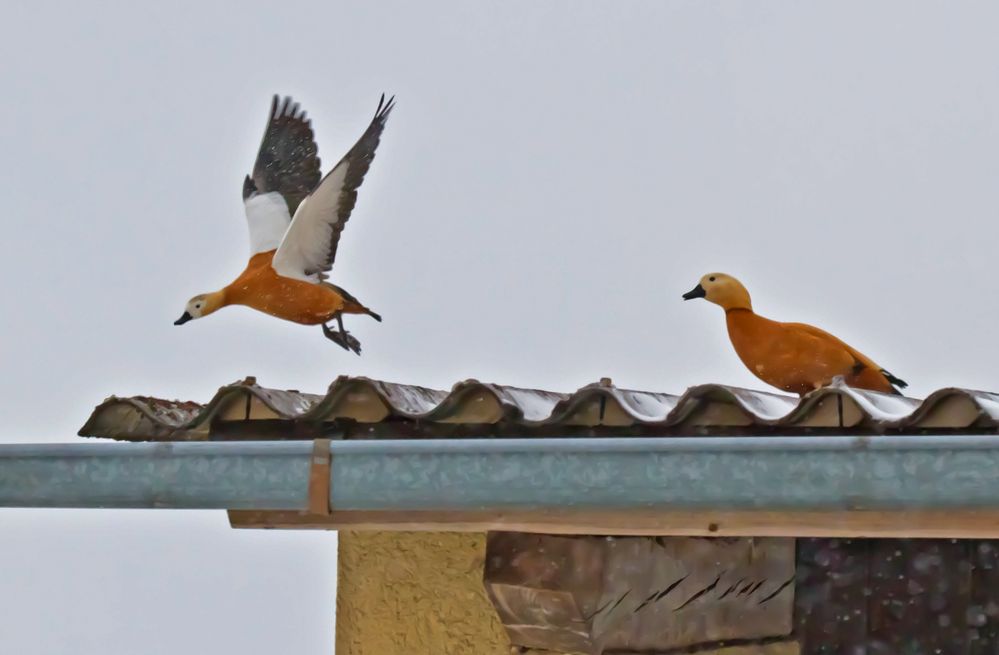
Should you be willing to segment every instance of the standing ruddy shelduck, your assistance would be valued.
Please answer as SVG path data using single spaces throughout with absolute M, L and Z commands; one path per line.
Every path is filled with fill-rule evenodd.
M 905 388 L 907 384 L 879 366 L 872 360 L 834 336 L 818 328 L 805 324 L 776 322 L 753 313 L 749 292 L 736 278 L 722 273 L 711 273 L 704 276 L 693 290 L 683 295 L 684 300 L 703 298 L 722 307 L 725 311 L 730 339 L 741 361 L 761 380 L 782 390 L 802 395 L 831 383 L 839 375 L 849 386 L 900 395 L 895 386 Z
M 387 119 L 394 105 L 394 97 L 386 102 L 383 94 L 371 123 L 356 144 L 325 177 L 320 177 L 320 164 L 310 122 L 297 103 L 274 96 L 266 129 L 252 173 L 244 179 L 243 196 L 250 237 L 251 257 L 245 270 L 231 283 L 219 291 L 197 295 L 191 299 L 175 326 L 208 315 L 227 305 L 244 305 L 282 319 L 308 325 L 322 325 L 325 336 L 344 348 L 360 354 L 360 342 L 343 329 L 342 314 L 368 314 L 380 322 L 382 318 L 344 290 L 325 281 L 334 261 L 340 236 L 356 202 L 357 192 L 372 161 Z M 338 330 L 326 325 L 335 319 Z

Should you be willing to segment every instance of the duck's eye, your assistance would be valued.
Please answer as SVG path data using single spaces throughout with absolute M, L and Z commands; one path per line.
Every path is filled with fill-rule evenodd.
M 712 276 L 708 278 L 710 282 L 713 282 L 717 279 L 713 276 Z
M 201 303 L 198 303 L 194 305 L 195 309 L 200 309 L 201 307 Z

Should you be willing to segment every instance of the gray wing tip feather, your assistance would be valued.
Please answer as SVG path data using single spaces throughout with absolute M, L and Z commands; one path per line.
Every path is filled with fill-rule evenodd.
M 291 96 L 284 96 L 283 98 L 278 94 L 273 94 L 270 115 L 270 121 L 281 121 L 282 119 L 297 120 L 307 123 L 309 123 L 306 112 L 300 109 L 300 103 L 294 101 Z
M 382 93 L 373 120 L 384 124 L 395 105 L 395 95 L 392 95 L 386 103 L 385 98 L 385 93 Z

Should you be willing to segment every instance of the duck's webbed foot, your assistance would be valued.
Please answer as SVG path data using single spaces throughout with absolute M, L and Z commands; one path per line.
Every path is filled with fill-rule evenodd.
M 338 329 L 333 329 L 324 323 L 322 326 L 323 332 L 326 337 L 346 350 L 351 351 L 359 355 L 361 354 L 361 344 L 357 339 L 343 328 L 342 318 L 337 316 Z

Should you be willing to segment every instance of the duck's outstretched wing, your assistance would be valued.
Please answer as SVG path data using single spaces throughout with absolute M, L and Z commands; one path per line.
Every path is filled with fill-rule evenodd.
M 250 233 L 251 253 L 265 252 L 278 247 L 296 210 L 306 196 L 315 189 L 320 180 L 320 161 L 310 122 L 305 113 L 289 96 L 282 99 L 275 95 L 272 102 L 267 125 L 251 175 L 246 176 L 243 187 L 243 196 Z
M 282 276 L 312 281 L 323 279 L 335 260 L 339 238 L 356 202 L 357 192 L 373 159 L 388 117 L 394 106 L 394 96 L 386 102 L 383 94 L 374 117 L 364 134 L 343 158 L 322 180 L 317 188 L 298 207 L 291 224 L 273 259 L 272 266 Z

